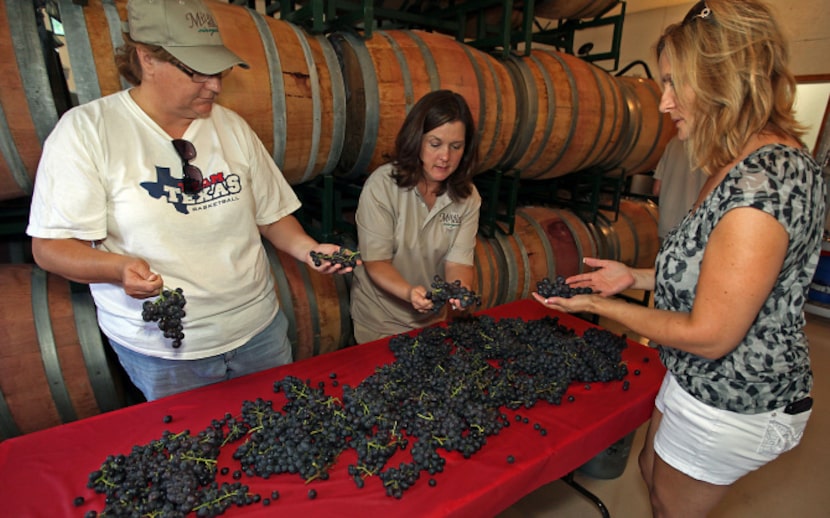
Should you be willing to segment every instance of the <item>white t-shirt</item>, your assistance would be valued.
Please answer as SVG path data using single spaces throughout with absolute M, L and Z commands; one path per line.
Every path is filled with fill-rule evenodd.
M 254 132 L 239 115 L 216 104 L 209 118 L 193 120 L 183 137 L 194 144 L 197 154 L 190 163 L 199 168 L 207 182 L 199 194 L 184 194 L 179 185 L 184 170 L 170 138 L 132 99 L 128 91 L 122 91 L 75 108 L 64 114 L 45 143 L 36 178 L 27 234 L 42 238 L 99 241 L 99 249 L 142 258 L 163 277 L 166 288 L 182 287 L 187 300 L 183 346 L 174 350 L 155 322 L 144 322 L 141 316 L 143 301 L 128 296 L 120 285 L 98 283 L 90 286 L 98 311 L 98 324 L 107 336 L 125 347 L 151 356 L 180 359 L 195 359 L 221 354 L 242 345 L 268 325 L 278 310 L 270 266 L 256 225 L 270 224 L 295 211 L 301 203 Z

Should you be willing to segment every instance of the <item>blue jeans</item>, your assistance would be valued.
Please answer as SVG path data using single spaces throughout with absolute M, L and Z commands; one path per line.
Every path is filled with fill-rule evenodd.
M 131 350 L 113 341 L 109 340 L 121 363 L 133 383 L 144 395 L 148 402 L 162 397 L 293 362 L 292 347 L 287 337 L 288 321 L 283 311 L 279 311 L 271 324 L 240 347 L 223 354 L 195 360 L 172 360 L 148 356 Z

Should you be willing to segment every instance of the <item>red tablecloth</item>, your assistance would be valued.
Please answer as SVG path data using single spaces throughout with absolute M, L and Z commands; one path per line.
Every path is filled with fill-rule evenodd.
M 386 496 L 378 477 L 367 479 L 365 488 L 357 489 L 346 468 L 357 459 L 353 449 L 343 453 L 332 469 L 329 480 L 306 483 L 297 475 L 284 474 L 267 479 L 243 476 L 241 481 L 264 498 L 277 489 L 281 497 L 266 508 L 261 503 L 227 510 L 227 516 L 342 516 L 413 516 L 493 516 L 537 488 L 567 474 L 648 420 L 664 370 L 654 350 L 632 341 L 622 354 L 628 363 L 630 388 L 624 392 L 621 382 L 593 383 L 588 391 L 582 384 L 572 384 L 567 391 L 576 401 L 553 405 L 539 401 L 531 410 L 505 411 L 512 424 L 490 439 L 483 449 L 468 459 L 440 450 L 447 460 L 444 472 L 434 475 L 437 485 L 429 486 L 426 472 L 399 500 Z M 374 371 L 375 367 L 394 361 L 385 339 L 360 345 L 252 375 L 0 442 L 0 507 L 4 516 L 29 517 L 83 516 L 86 511 L 103 509 L 103 497 L 86 488 L 87 477 L 110 454 L 129 453 L 134 444 L 145 444 L 160 437 L 164 430 L 198 432 L 228 412 L 238 416 L 243 400 L 261 398 L 273 400 L 277 409 L 283 404 L 283 395 L 273 393 L 273 382 L 289 375 L 326 383 L 326 393 L 340 396 L 340 388 L 331 386 L 330 373 L 336 372 L 338 382 L 355 386 Z M 560 316 L 560 322 L 582 334 L 590 324 L 572 316 L 550 311 L 532 300 L 522 300 L 481 312 L 496 317 L 520 317 L 528 321 L 548 315 Z M 240 466 L 231 457 L 234 447 L 224 447 L 218 463 L 233 471 Z M 516 413 L 529 417 L 528 425 L 513 420 Z M 76 508 L 72 501 L 82 495 L 86 504 Z M 539 423 L 548 431 L 543 437 L 532 424 Z M 307 498 L 308 488 L 317 489 L 317 499 Z M 174 416 L 170 424 L 162 422 L 165 415 Z M 216 479 L 232 482 L 230 474 Z

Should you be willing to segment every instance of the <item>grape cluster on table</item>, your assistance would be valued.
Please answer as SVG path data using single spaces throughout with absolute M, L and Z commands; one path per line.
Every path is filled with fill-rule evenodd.
M 581 337 L 552 317 L 526 321 L 519 318 L 494 319 L 488 316 L 471 316 L 451 321 L 446 327 L 428 327 L 413 335 L 403 334 L 391 337 L 388 344 L 395 361 L 378 367 L 357 385 L 338 384 L 340 397 L 326 393 L 326 383 L 286 376 L 272 385 L 282 404 L 261 398 L 243 401 L 238 416 L 227 413 L 197 434 L 165 431 L 160 439 L 134 447 L 129 454 L 107 456 L 100 468 L 89 475 L 88 487 L 106 496 L 103 516 L 184 516 L 192 511 L 197 516 L 217 516 L 232 506 L 271 505 L 280 492 L 261 497 L 239 481 L 243 475 L 268 479 L 285 473 L 301 477 L 307 485 L 339 473 L 350 477 L 358 489 L 373 488 L 397 499 L 425 477 L 431 487 L 439 482 L 432 476 L 445 470 L 447 455 L 454 451 L 467 460 L 486 446 L 489 437 L 506 432 L 512 423 L 529 423 L 518 413 L 543 401 L 557 406 L 574 398 L 565 394 L 572 383 L 616 382 L 626 377 L 628 370 L 620 355 L 627 344 L 626 338 L 598 328 L 589 328 Z M 217 460 L 224 447 L 234 447 L 232 458 L 238 467 L 218 469 Z M 348 449 L 356 450 L 355 460 L 347 466 L 337 465 L 340 454 Z M 321 487 L 309 489 L 308 498 L 326 497 Z M 233 482 L 218 482 L 217 475 L 228 475 L 231 468 Z M 548 431 L 535 422 L 541 441 Z M 506 463 L 517 460 L 509 454 Z
M 557 275 L 553 281 L 546 277 L 537 283 L 537 293 L 544 298 L 553 297 L 571 298 L 572 296 L 582 294 L 590 294 L 594 291 L 589 287 L 577 288 L 573 288 L 565 282 L 565 277 L 561 275 Z
M 481 306 L 481 297 L 477 295 L 474 291 L 462 286 L 459 280 L 449 283 L 442 279 L 439 275 L 435 275 L 431 284 L 430 289 L 426 294 L 426 298 L 433 302 L 433 312 L 437 312 L 441 310 L 446 303 L 451 299 L 455 299 L 459 300 L 461 308 L 467 308 L 473 305 Z
M 184 336 L 182 320 L 186 314 L 184 310 L 186 299 L 182 288 L 176 288 L 172 290 L 168 289 L 163 289 L 161 295 L 152 301 L 148 300 L 143 303 L 142 310 L 142 317 L 145 322 L 157 322 L 159 327 L 163 332 L 165 338 L 172 340 L 171 345 L 174 349 L 181 347 Z
M 357 263 L 360 258 L 360 251 L 353 251 L 344 247 L 340 247 L 340 249 L 331 254 L 311 250 L 310 255 L 315 266 L 319 267 L 324 260 L 333 264 L 338 264 L 344 267 L 356 267 Z

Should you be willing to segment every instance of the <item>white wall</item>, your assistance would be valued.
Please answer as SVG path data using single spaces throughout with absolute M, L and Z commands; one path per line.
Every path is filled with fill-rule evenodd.
M 799 88 L 799 97 L 796 107 L 799 120 L 808 127 L 809 132 L 805 137 L 805 143 L 815 152 L 820 145 L 817 138 L 830 96 L 830 0 L 766 0 L 779 17 L 782 29 L 789 40 L 791 70 L 798 77 L 810 76 Z M 646 63 L 654 79 L 658 74 L 654 45 L 665 27 L 682 19 L 695 2 L 672 0 L 629 0 L 626 4 L 626 13 L 623 26 L 619 65 L 615 71 L 611 61 L 595 63 L 613 73 L 638 60 Z M 574 48 L 578 48 L 589 41 L 595 45 L 591 53 L 608 52 L 611 48 L 611 27 L 580 31 L 575 37 Z M 645 68 L 635 65 L 625 75 L 646 76 Z M 825 76 L 820 83 L 813 82 L 817 76 Z M 619 7 L 608 14 L 617 14 L 622 11 Z

